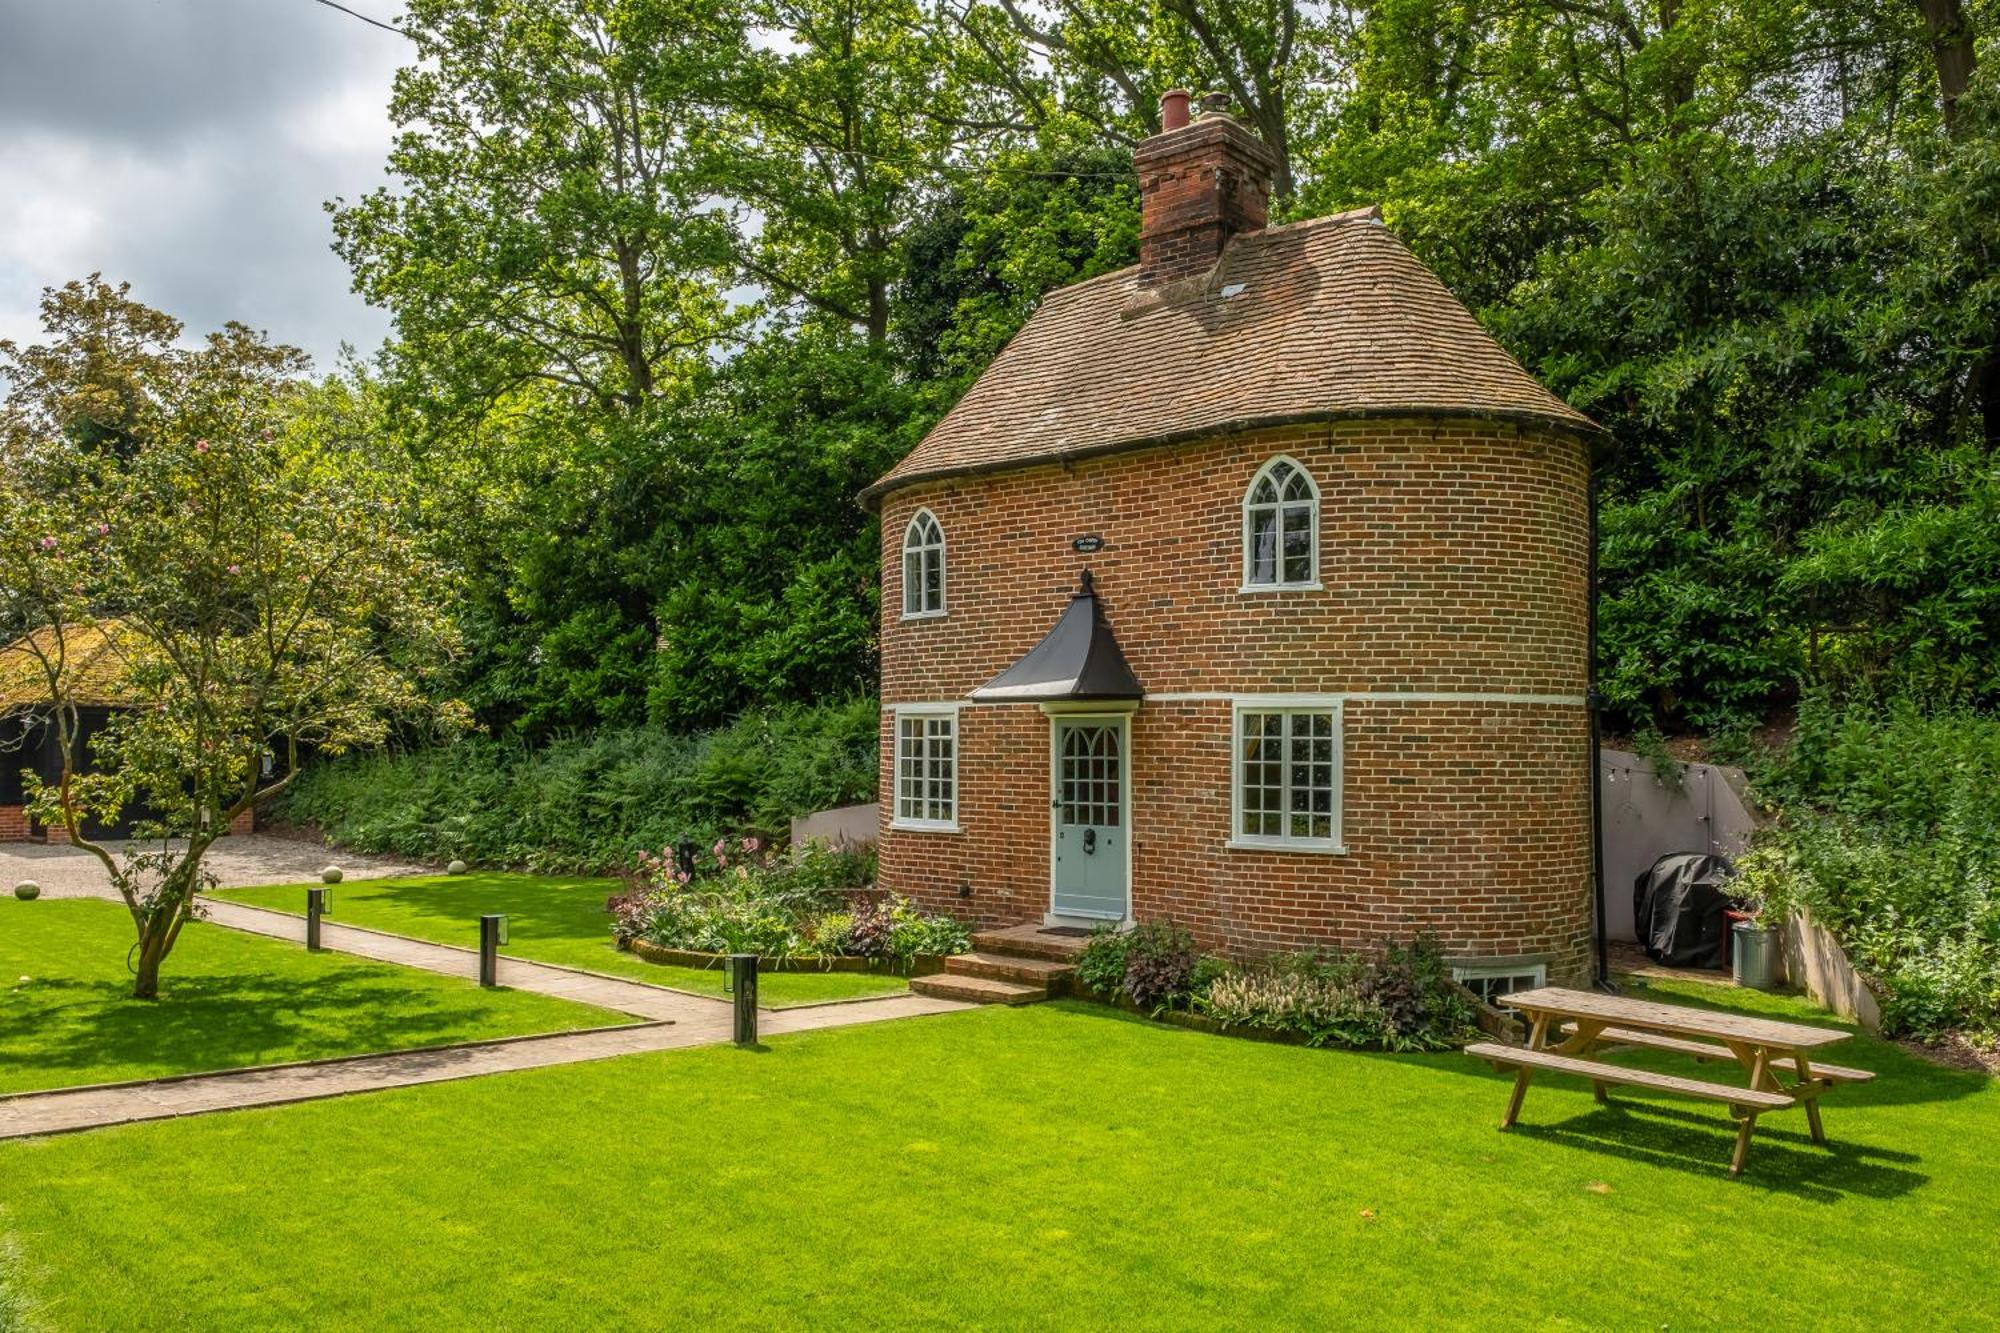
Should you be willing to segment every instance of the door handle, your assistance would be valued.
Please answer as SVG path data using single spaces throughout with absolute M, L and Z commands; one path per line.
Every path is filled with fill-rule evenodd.
M 1083 832 L 1082 839 L 1082 850 L 1087 854 L 1094 853 L 1096 841 L 1096 828 L 1086 827 Z

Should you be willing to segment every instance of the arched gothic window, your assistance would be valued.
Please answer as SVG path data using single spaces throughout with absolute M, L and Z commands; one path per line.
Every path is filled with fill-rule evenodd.
M 1268 461 L 1252 481 L 1243 501 L 1243 581 L 1246 588 L 1314 587 L 1318 584 L 1319 495 L 1309 475 L 1292 459 L 1281 456 Z
M 944 536 L 938 520 L 927 510 L 919 510 L 908 523 L 903 540 L 903 614 L 905 618 L 943 615 L 945 611 L 945 555 Z

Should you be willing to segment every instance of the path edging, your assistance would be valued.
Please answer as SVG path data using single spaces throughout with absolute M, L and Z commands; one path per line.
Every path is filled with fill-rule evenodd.
M 675 1026 L 677 1019 L 657 1019 L 585 1028 L 564 1029 L 437 1045 L 385 1050 L 322 1058 L 240 1066 L 143 1078 L 0 1093 L 0 1105 L 32 1098 L 47 1098 L 177 1084 L 191 1081 L 310 1068 L 320 1068 L 394 1057 L 445 1053 L 596 1034 Z

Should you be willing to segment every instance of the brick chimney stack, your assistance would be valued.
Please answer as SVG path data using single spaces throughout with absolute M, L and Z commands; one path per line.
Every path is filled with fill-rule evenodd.
M 1257 136 L 1226 113 L 1227 98 L 1213 94 L 1203 97 L 1201 114 L 1189 120 L 1187 92 L 1176 89 L 1162 97 L 1162 132 L 1138 144 L 1134 158 L 1141 189 L 1140 286 L 1147 289 L 1210 271 L 1232 235 L 1264 228 L 1276 158 Z

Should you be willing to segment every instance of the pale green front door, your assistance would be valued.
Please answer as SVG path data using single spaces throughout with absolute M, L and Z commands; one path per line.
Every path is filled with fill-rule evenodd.
M 1052 911 L 1059 916 L 1124 920 L 1128 904 L 1128 812 L 1126 808 L 1125 727 L 1123 720 L 1057 720 L 1054 724 L 1054 851 Z

